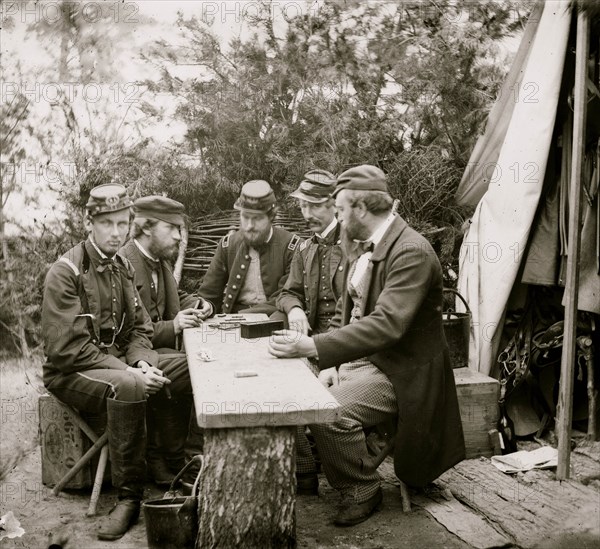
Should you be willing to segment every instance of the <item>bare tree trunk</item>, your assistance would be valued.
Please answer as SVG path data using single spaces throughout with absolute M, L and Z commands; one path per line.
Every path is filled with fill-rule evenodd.
M 295 428 L 287 426 L 274 428 L 261 427 L 255 428 L 205 429 L 204 458 L 204 468 L 200 482 L 198 508 L 199 528 L 196 543 L 196 549 L 217 548 L 292 548 L 296 547 L 295 524 Z

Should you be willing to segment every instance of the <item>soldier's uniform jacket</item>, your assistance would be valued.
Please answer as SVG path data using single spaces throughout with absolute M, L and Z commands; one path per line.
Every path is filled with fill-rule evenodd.
M 339 222 L 331 233 L 324 238 L 321 245 L 330 249 L 322 251 L 326 260 L 326 264 L 319 264 L 319 238 L 315 235 L 302 242 L 294 256 L 287 281 L 276 302 L 278 309 L 287 314 L 293 307 L 299 307 L 305 311 L 311 328 L 316 331 L 319 324 L 319 318 L 333 318 L 337 301 L 341 295 L 345 272 L 342 257 L 340 234 L 340 227 Z
M 124 369 L 142 360 L 153 366 L 158 366 L 158 355 L 152 348 L 151 340 L 153 333 L 150 319 L 141 303 L 135 284 L 135 272 L 129 261 L 117 254 L 113 261 L 102 259 L 88 239 L 74 247 L 53 264 L 46 276 L 42 309 L 42 330 L 47 361 L 44 366 L 44 383 L 46 387 L 58 375 L 96 369 Z M 116 330 L 115 344 L 107 348 L 101 348 L 100 343 L 111 343 Z
M 170 266 L 167 261 L 161 260 L 155 265 L 158 276 L 158 288 L 154 288 L 152 276 L 153 265 L 151 259 L 146 257 L 139 249 L 133 240 L 129 240 L 121 249 L 119 253 L 130 261 L 136 273 L 136 287 L 142 302 L 151 319 L 154 333 L 152 340 L 153 348 L 177 348 L 176 339 L 173 320 L 180 310 L 193 307 L 199 298 L 179 290 Z
M 238 311 L 246 307 L 237 301 L 246 276 L 250 260 L 249 249 L 240 230 L 223 237 L 219 244 L 198 293 L 205 299 L 212 303 L 215 313 L 229 313 Z M 273 233 L 271 239 L 258 250 L 260 255 L 260 271 L 262 283 L 267 300 L 265 304 L 261 304 L 261 311 L 269 314 L 276 311 L 275 301 L 277 296 L 287 279 L 293 255 L 300 242 L 299 237 L 281 228 L 273 227 Z
M 314 337 L 321 370 L 365 357 L 387 375 L 394 387 L 397 399 L 398 417 L 394 461 L 396 475 L 408 485 L 420 487 L 430 482 L 465 457 L 465 448 L 454 378 L 442 324 L 442 270 L 434 251 L 426 239 L 408 226 L 400 216 L 396 217 L 383 237 L 375 247 L 363 279 L 364 292 L 361 303 L 361 318 L 350 324 L 353 301 L 346 289 L 330 325 L 340 328 Z

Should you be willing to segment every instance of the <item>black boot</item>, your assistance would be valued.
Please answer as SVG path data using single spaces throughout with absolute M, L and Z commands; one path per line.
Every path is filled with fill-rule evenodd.
M 107 420 L 109 452 L 111 463 L 112 483 L 118 490 L 118 502 L 105 519 L 98 533 L 98 538 L 102 540 L 115 540 L 121 538 L 138 519 L 140 510 L 140 503 L 143 497 L 143 484 L 145 477 L 146 423 L 146 401 L 130 402 L 107 399 Z
M 157 486 L 169 486 L 174 478 L 175 475 L 169 470 L 163 454 L 163 449 L 157 417 L 160 412 L 151 405 L 147 405 L 147 443 L 146 456 L 148 476 Z
M 188 427 L 190 414 L 191 400 L 183 396 L 178 398 L 149 401 L 155 410 L 155 419 L 158 430 L 161 447 L 160 449 L 164 460 L 170 472 L 173 476 L 181 470 L 185 464 L 185 459 L 184 448 L 188 432 Z

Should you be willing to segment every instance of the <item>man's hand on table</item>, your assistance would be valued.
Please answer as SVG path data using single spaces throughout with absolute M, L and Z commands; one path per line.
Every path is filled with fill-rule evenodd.
M 288 323 L 291 330 L 295 330 L 305 335 L 308 335 L 310 327 L 307 317 L 305 313 L 302 309 L 298 307 L 294 307 L 289 311 L 288 316 Z
M 271 336 L 268 347 L 270 354 L 279 358 L 316 357 L 318 356 L 315 344 L 312 338 L 297 331 L 291 330 L 276 330 Z
M 126 369 L 138 375 L 144 385 L 146 397 L 156 393 L 164 387 L 172 382 L 169 379 L 163 376 L 163 372 L 159 369 L 150 365 L 144 361 L 139 361 L 136 368 L 130 366 Z
M 201 322 L 212 316 L 213 312 L 213 307 L 211 303 L 203 298 L 199 298 L 198 303 L 195 310 L 196 315 Z
M 200 325 L 201 321 L 198 314 L 197 315 L 198 310 L 193 308 L 188 308 L 190 309 L 185 309 L 179 312 L 173 320 L 174 329 L 175 335 L 181 334 L 184 329 L 197 327 Z

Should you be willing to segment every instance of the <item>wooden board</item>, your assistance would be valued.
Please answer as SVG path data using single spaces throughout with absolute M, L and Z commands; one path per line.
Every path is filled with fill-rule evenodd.
M 511 540 L 505 535 L 494 528 L 486 519 L 462 504 L 454 498 L 449 490 L 438 489 L 425 491 L 421 490 L 409 490 L 411 503 L 426 511 L 448 530 L 470 545 L 478 549 L 490 549 L 494 547 L 501 547 L 511 544 Z M 386 483 L 396 486 L 401 485 L 394 473 L 394 465 L 392 457 L 388 456 L 382 463 L 378 469 L 378 473 Z
M 453 369 L 454 374 L 465 441 L 467 459 L 483 456 L 491 456 L 493 451 L 489 441 L 488 431 L 496 428 L 499 417 L 498 403 L 500 387 L 498 380 L 466 368 Z
M 302 359 L 277 359 L 267 352 L 268 337 L 246 340 L 241 337 L 239 329 L 223 330 L 212 326 L 212 319 L 200 327 L 184 330 L 184 340 L 193 391 L 198 423 L 203 428 L 224 428 L 296 425 L 333 422 L 337 416 L 339 405 L 335 399 L 321 384 Z M 206 363 L 200 358 L 201 351 L 208 351 L 215 360 Z M 256 320 L 255 315 L 245 315 L 250 320 Z
M 476 511 L 507 534 L 519 547 L 533 547 L 541 540 L 556 533 L 571 529 L 575 530 L 583 522 L 589 522 L 589 517 L 600 517 L 600 502 L 597 489 L 572 481 L 556 481 L 551 471 L 531 471 L 524 475 L 507 475 L 499 471 L 487 460 L 465 460 L 441 476 L 437 482 L 450 490 L 457 499 Z

